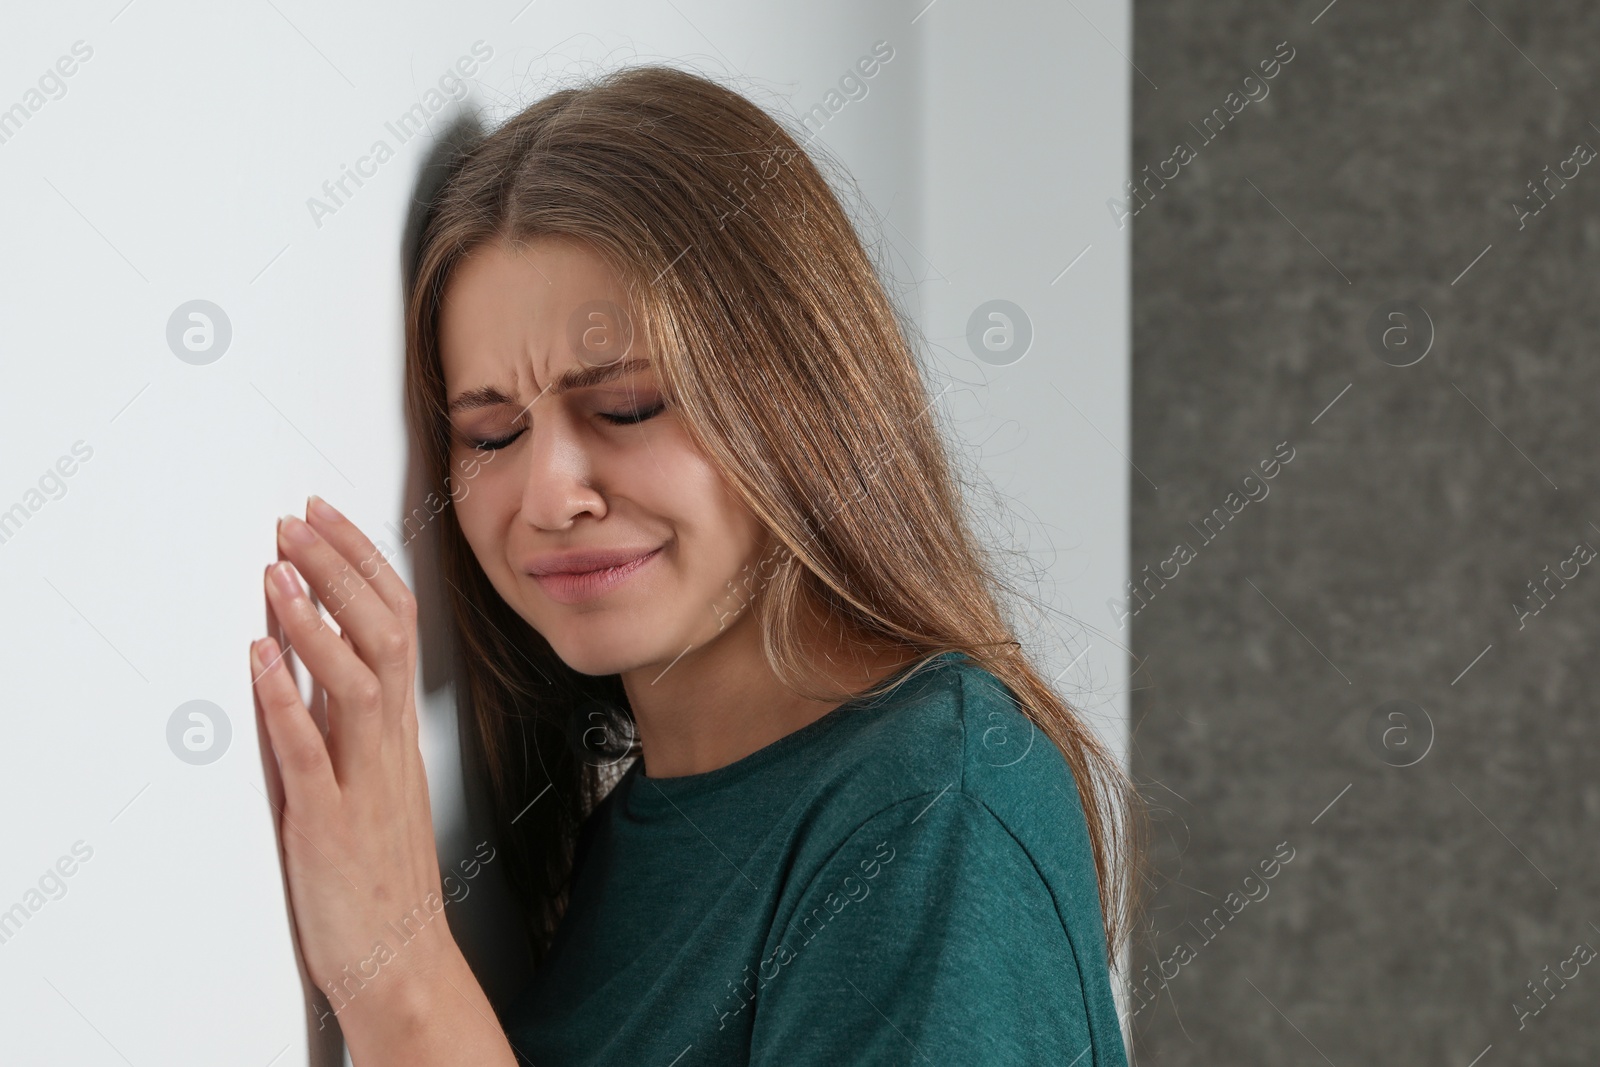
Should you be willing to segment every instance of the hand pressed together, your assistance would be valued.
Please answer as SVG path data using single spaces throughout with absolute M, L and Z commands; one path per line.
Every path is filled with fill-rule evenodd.
M 383 556 L 352 522 L 314 496 L 304 521 L 285 516 L 278 528 L 279 561 L 265 575 L 270 614 L 325 696 L 327 736 L 307 707 L 277 641 L 268 636 L 251 646 L 252 673 L 263 717 L 284 785 L 279 834 L 299 945 L 310 979 L 327 995 L 357 1063 L 367 1056 L 384 1063 L 513 1062 L 509 1046 L 446 921 L 425 769 L 420 755 L 415 697 L 416 600 Z M 315 603 L 299 585 L 302 574 L 316 596 Z

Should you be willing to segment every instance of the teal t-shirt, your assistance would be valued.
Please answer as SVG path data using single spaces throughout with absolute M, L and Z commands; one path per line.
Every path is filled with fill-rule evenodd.
M 793 1067 L 856 1065 L 1127 1067 L 1110 981 L 1092 856 L 1073 775 L 1058 749 L 1027 719 L 999 680 L 959 652 L 946 652 L 902 673 L 904 684 L 871 702 L 858 698 L 728 766 L 688 776 L 652 780 L 635 763 L 584 823 L 576 849 L 572 898 L 547 957 L 502 1021 L 521 1062 L 539 1067 L 754 1065 Z

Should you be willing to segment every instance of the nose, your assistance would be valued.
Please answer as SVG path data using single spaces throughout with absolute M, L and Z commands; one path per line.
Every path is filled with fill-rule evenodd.
M 559 531 L 569 529 L 578 516 L 587 514 L 596 519 L 605 517 L 607 506 L 603 494 L 595 488 L 595 462 L 559 401 L 535 404 L 530 413 L 523 458 L 526 464 L 520 515 L 523 521 L 540 530 Z

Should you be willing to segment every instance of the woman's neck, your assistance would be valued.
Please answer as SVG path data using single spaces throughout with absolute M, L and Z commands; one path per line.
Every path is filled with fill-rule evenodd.
M 726 766 L 819 719 L 843 702 L 808 700 L 786 688 L 771 669 L 762 651 L 759 627 L 753 613 L 748 613 L 714 640 L 685 653 L 666 666 L 654 665 L 622 674 L 644 755 L 644 770 L 650 778 L 671 778 L 701 773 Z M 811 660 L 838 689 L 858 693 L 899 669 L 913 658 L 905 651 L 875 651 L 857 643 L 822 639 L 813 634 Z

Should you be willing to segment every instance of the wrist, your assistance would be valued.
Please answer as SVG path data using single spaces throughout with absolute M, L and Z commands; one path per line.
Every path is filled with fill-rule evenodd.
M 377 944 L 374 955 L 360 965 L 346 967 L 332 980 L 333 990 L 323 990 L 352 1050 L 366 1043 L 365 1037 L 381 1033 L 386 1041 L 414 1033 L 430 1016 L 435 1015 L 444 999 L 459 1001 L 456 991 L 478 990 L 476 980 L 453 938 L 445 937 L 431 944 L 409 943 L 394 951 Z
M 389 983 L 366 990 L 376 995 L 352 1000 L 341 1014 L 343 1035 L 352 1062 L 360 1067 L 378 1063 L 387 1067 L 440 1067 L 445 1064 L 479 1067 L 516 1067 L 516 1059 L 493 1008 L 458 947 L 452 941 L 414 959 L 410 968 L 389 975 Z

